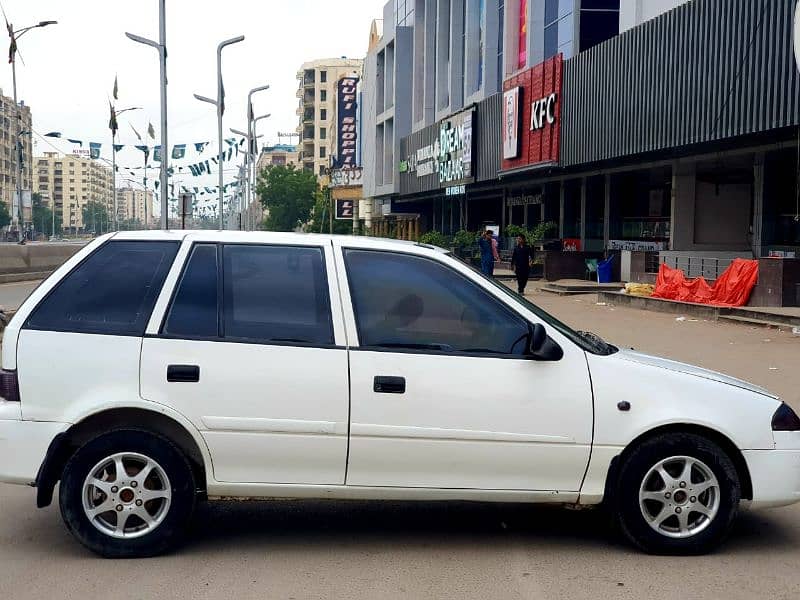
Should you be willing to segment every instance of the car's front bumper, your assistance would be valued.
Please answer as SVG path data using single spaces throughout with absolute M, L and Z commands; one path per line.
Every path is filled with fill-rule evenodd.
M 20 484 L 29 484 L 33 483 L 51 442 L 57 434 L 67 429 L 69 425 L 65 423 L 26 421 L 21 420 L 19 413 L 19 403 L 13 403 L 0 400 L 0 482 Z
M 800 502 L 800 432 L 774 432 L 776 448 L 771 450 L 744 450 L 743 454 L 749 470 L 753 489 L 753 497 L 750 507 L 755 508 L 778 507 Z

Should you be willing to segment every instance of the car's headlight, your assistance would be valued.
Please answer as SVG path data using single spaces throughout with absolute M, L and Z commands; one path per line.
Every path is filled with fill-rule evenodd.
M 774 414 L 772 420 L 772 431 L 800 431 L 800 419 L 793 409 L 784 402 L 779 407 Z

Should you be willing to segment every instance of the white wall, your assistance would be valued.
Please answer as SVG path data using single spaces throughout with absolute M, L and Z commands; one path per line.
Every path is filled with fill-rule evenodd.
M 691 0 L 620 0 L 620 33 L 658 16 L 674 8 Z

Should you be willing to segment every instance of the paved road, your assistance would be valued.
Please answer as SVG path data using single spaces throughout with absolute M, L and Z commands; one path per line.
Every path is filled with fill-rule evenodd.
M 0 306 L 7 310 L 17 309 L 32 291 L 39 285 L 40 281 L 25 281 L 12 283 L 0 284 Z
M 729 542 L 715 554 L 691 559 L 642 556 L 609 532 L 602 514 L 523 506 L 458 503 L 397 503 L 280 501 L 251 503 L 229 502 L 203 506 L 198 512 L 188 544 L 170 556 L 140 561 L 108 561 L 95 558 L 73 541 L 64 529 L 56 508 L 34 509 L 32 489 L 0 485 L 0 588 L 8 598 L 154 598 L 400 598 L 639 599 L 795 599 L 800 597 L 800 506 L 741 514 Z M 800 339 L 787 333 L 732 324 L 674 320 L 675 316 L 597 305 L 593 297 L 561 298 L 533 294 L 534 299 L 566 321 L 624 345 L 700 363 L 758 382 L 800 404 L 796 383 L 800 352 Z

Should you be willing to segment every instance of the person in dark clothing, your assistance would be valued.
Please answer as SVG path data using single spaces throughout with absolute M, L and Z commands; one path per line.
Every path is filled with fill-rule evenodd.
M 518 286 L 518 293 L 523 295 L 529 278 L 531 265 L 533 258 L 532 250 L 527 244 L 526 238 L 520 234 L 516 239 L 517 242 L 512 254 L 511 263 L 512 268 L 515 274 Z
M 481 271 L 488 276 L 492 276 L 493 274 L 495 258 L 495 251 L 493 245 L 491 230 L 486 230 L 481 236 L 478 243 L 479 244 L 481 263 Z

